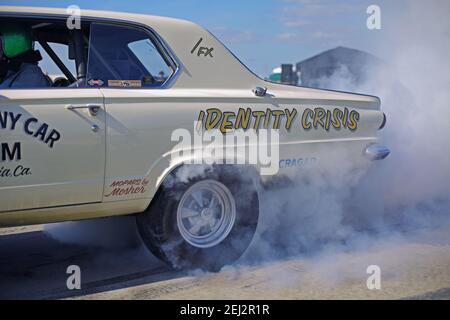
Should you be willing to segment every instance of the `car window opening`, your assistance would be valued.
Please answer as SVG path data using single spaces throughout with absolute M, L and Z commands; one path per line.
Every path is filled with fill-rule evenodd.
M 81 29 L 69 30 L 64 20 L 43 21 L 39 19 L 17 18 L 2 18 L 0 25 L 0 89 L 102 87 L 131 88 L 155 88 L 162 87 L 174 73 L 176 69 L 174 64 L 170 62 L 161 45 L 151 33 L 138 27 L 92 22 L 83 22 Z M 18 46 L 13 44 L 13 39 L 22 39 Z

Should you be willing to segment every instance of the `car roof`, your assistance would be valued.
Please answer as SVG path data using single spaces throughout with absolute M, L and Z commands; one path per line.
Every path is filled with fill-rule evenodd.
M 110 19 L 114 19 L 137 22 L 149 19 L 150 18 L 159 20 L 159 22 L 173 23 L 180 22 L 178 23 L 187 22 L 187 20 L 158 16 L 143 14 L 123 12 L 114 11 L 92 10 L 85 9 L 81 8 L 82 16 L 87 17 L 105 18 Z M 0 6 L 0 13 L 17 13 L 35 15 L 55 15 L 70 16 L 68 9 L 69 7 L 65 8 L 47 7 L 14 6 Z

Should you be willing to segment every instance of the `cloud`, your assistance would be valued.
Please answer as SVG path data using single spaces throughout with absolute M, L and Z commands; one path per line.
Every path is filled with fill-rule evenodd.
M 293 40 L 297 37 L 297 34 L 292 32 L 283 32 L 285 33 L 280 33 L 275 36 L 275 39 L 280 42 L 289 42 Z
M 249 30 L 239 30 L 231 29 L 224 27 L 218 27 L 211 30 L 213 34 L 217 35 L 221 40 L 227 43 L 252 43 L 258 40 L 254 32 Z
M 331 38 L 336 37 L 336 34 L 327 32 L 320 31 L 316 31 L 311 34 L 311 35 L 313 38 L 322 39 L 327 39 Z
M 358 32 L 363 32 L 366 27 L 365 21 L 367 5 L 366 0 L 349 0 L 344 2 L 339 0 L 279 0 L 281 3 L 281 8 L 278 12 L 278 19 L 283 27 L 279 34 L 275 36 L 275 41 L 286 42 L 293 42 L 314 44 L 318 47 L 344 45 L 347 37 L 352 36 Z
M 289 17 L 282 17 L 281 20 L 282 25 L 289 28 L 296 28 L 303 27 L 310 24 L 311 22 L 307 20 L 301 19 L 293 19 Z
M 313 1 L 307 0 L 280 0 L 285 3 L 281 10 L 282 15 L 281 20 L 285 26 L 295 26 L 297 21 L 305 21 L 309 22 L 314 21 L 322 21 L 331 17 L 342 17 L 342 15 L 354 14 L 356 12 L 364 12 L 367 7 L 360 0 L 356 3 L 353 1 L 343 3 L 342 1 L 332 0 L 317 0 Z

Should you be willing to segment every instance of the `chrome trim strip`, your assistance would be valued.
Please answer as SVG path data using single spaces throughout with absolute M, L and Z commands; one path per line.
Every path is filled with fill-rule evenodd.
M 0 211 L 0 215 L 19 212 L 23 212 L 39 210 L 43 210 L 60 208 L 71 207 L 87 205 L 94 204 L 101 204 L 104 202 L 98 201 L 97 202 L 93 202 L 79 203 L 60 205 L 52 206 L 41 207 L 37 207 L 22 209 L 8 210 Z

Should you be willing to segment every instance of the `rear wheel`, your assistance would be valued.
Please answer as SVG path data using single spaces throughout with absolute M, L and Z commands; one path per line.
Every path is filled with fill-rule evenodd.
M 137 216 L 138 228 L 145 243 L 154 254 L 176 268 L 183 269 L 199 268 L 216 271 L 226 264 L 231 264 L 241 256 L 248 247 L 256 230 L 259 212 L 258 199 L 256 189 L 251 178 L 246 178 L 242 169 L 224 166 L 216 168 L 183 183 L 176 182 L 176 173 L 169 178 L 175 181 L 170 187 L 164 185 L 160 188 L 147 211 Z

